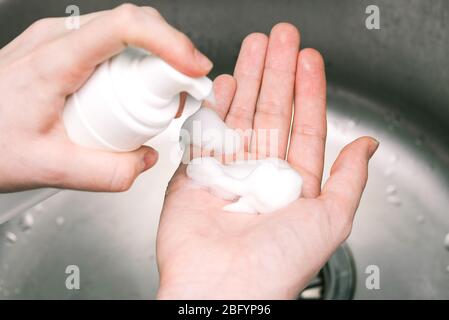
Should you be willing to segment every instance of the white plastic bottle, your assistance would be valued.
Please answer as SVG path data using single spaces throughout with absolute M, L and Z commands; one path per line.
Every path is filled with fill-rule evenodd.
M 212 87 L 212 81 L 206 77 L 194 78 L 186 76 L 175 69 L 158 57 L 136 48 L 128 48 L 121 53 L 100 65 L 82 87 L 68 98 L 63 113 L 63 120 L 69 138 L 75 143 L 88 148 L 118 152 L 131 151 L 137 149 L 146 142 L 166 129 L 174 118 L 178 110 L 181 92 L 186 92 L 194 98 L 186 99 L 184 110 L 188 110 L 192 113 L 199 109 L 202 100 L 208 98 L 213 100 Z M 0 224 L 55 194 L 60 190 L 46 188 L 17 193 L 0 195 Z
M 176 115 L 179 105 L 180 93 L 185 91 L 194 98 L 186 101 L 197 104 L 196 109 L 200 107 L 201 100 L 205 99 L 212 93 L 212 81 L 206 77 L 195 78 L 189 77 L 181 73 L 156 56 L 151 55 L 140 49 L 128 48 L 120 54 L 100 65 L 96 71 L 80 90 L 68 98 L 63 115 L 63 119 L 68 135 L 73 142 L 83 146 L 98 149 L 121 152 L 135 150 L 151 138 L 162 132 L 170 123 Z

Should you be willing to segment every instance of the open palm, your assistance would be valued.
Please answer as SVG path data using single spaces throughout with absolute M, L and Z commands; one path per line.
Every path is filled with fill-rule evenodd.
M 319 53 L 312 49 L 299 50 L 299 33 L 295 27 L 282 22 L 273 28 L 269 37 L 258 33 L 249 35 L 243 42 L 233 77 L 225 75 L 218 77 L 215 82 L 217 102 L 214 108 L 230 127 L 242 129 L 278 129 L 278 157 L 285 158 L 304 178 L 302 197 L 285 208 L 269 214 L 259 215 L 236 214 L 223 211 L 222 207 L 228 203 L 204 190 L 190 187 L 185 171 L 185 165 L 181 165 L 169 184 L 159 227 L 157 242 L 158 263 L 161 281 L 158 298 L 218 298 L 245 299 L 294 298 L 320 269 L 334 251 L 349 235 L 354 215 L 366 183 L 368 163 L 378 144 L 374 139 L 366 137 L 360 138 L 344 148 L 333 166 L 330 178 L 321 189 L 326 133 L 326 87 L 323 61 Z M 252 142 L 244 146 L 249 153 L 262 157 L 264 151 L 256 150 Z

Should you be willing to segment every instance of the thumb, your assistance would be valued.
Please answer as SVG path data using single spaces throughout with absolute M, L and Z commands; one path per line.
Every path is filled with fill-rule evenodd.
M 344 147 L 337 158 L 332 167 L 330 176 L 324 186 L 320 197 L 324 200 L 331 209 L 330 214 L 340 221 L 352 222 L 355 212 L 357 208 L 367 181 L 368 175 L 368 162 L 378 148 L 379 142 L 373 138 L 369 137 L 361 137 Z
M 152 167 L 157 161 L 158 155 L 157 151 L 149 147 L 144 146 L 135 151 L 123 153 L 116 153 L 92 150 L 76 146 L 71 146 L 67 152 L 60 152 L 52 158 L 60 164 L 65 164 L 59 170 L 60 172 L 52 183 L 59 187 L 90 191 L 96 191 L 117 192 L 129 189 L 138 175 Z

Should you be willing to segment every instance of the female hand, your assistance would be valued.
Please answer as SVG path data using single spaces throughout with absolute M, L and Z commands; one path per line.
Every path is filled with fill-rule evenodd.
M 186 36 L 169 25 L 154 8 L 125 4 L 114 9 L 80 16 L 80 29 L 69 30 L 65 26 L 65 18 L 49 18 L 37 21 L 9 44 L 0 50 L 0 149 L 2 153 L 0 160 L 0 193 L 46 186 L 99 191 L 122 191 L 128 189 L 139 174 L 154 165 L 157 160 L 157 152 L 149 147 L 142 147 L 135 151 L 121 154 L 88 150 L 70 143 L 60 117 L 66 97 L 79 89 L 92 73 L 97 65 L 123 50 L 128 45 L 140 47 L 158 55 L 180 71 L 191 76 L 202 76 L 208 73 L 212 67 L 211 62 L 197 50 Z
M 282 22 L 273 28 L 268 39 L 264 34 L 251 34 L 243 42 L 233 77 L 224 75 L 215 80 L 217 103 L 215 109 L 230 127 L 242 129 L 273 129 L 278 131 L 277 151 L 280 158 L 284 158 L 300 173 L 304 180 L 302 197 L 285 208 L 269 214 L 255 215 L 230 213 L 221 210 L 228 202 L 219 198 L 204 190 L 190 187 L 184 164 L 180 167 L 169 185 L 160 222 L 157 241 L 157 255 L 160 277 L 159 299 L 272 299 L 295 298 L 321 268 L 335 250 L 349 235 L 355 213 L 367 180 L 368 162 L 378 146 L 377 140 L 367 137 L 359 138 L 344 148 L 333 165 L 330 177 L 321 189 L 326 133 L 326 89 L 324 65 L 321 55 L 313 49 L 299 50 L 299 33 L 295 27 Z M 259 157 L 266 156 L 252 143 L 246 146 L 247 151 Z M 292 127 L 291 122 L 293 99 L 294 103 L 294 117 Z M 287 151 L 290 129 L 292 129 L 290 145 Z

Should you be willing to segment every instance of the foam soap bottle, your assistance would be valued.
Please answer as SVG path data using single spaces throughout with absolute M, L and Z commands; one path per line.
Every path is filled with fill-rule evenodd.
M 135 150 L 146 142 L 166 129 L 175 116 L 179 108 L 181 92 L 186 92 L 195 99 L 187 99 L 189 109 L 199 109 L 202 100 L 206 99 L 212 92 L 212 81 L 206 77 L 194 78 L 184 75 L 159 58 L 140 49 L 130 48 L 100 65 L 91 77 L 80 90 L 69 97 L 64 110 L 63 118 L 67 133 L 72 141 L 82 146 L 109 151 L 123 152 Z
M 212 81 L 206 77 L 193 78 L 185 75 L 175 69 L 158 57 L 140 49 L 129 47 L 119 54 L 98 66 L 96 70 L 81 88 L 67 99 L 63 114 L 63 120 L 68 136 L 74 143 L 89 148 L 118 152 L 131 151 L 137 149 L 146 142 L 166 129 L 175 117 L 179 109 L 181 92 L 186 92 L 192 97 L 187 99 L 184 109 L 193 113 L 199 109 L 203 99 L 213 100 Z M 11 195 L 0 195 L 2 210 L 0 214 L 0 224 L 51 196 L 60 190 L 47 188 L 16 193 Z

